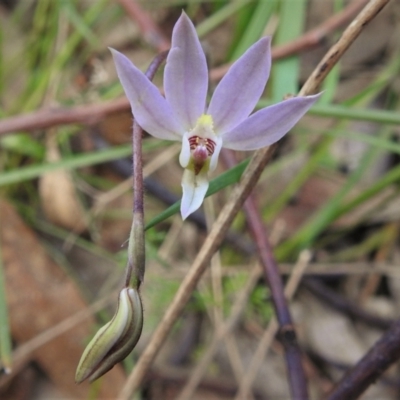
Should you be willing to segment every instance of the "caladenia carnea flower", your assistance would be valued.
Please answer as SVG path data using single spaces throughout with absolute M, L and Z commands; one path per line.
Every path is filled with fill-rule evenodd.
M 164 82 L 165 98 L 161 95 L 158 89 L 127 57 L 112 49 L 118 75 L 130 103 L 134 117 L 141 127 L 153 136 L 161 139 L 182 141 L 182 148 L 179 159 L 181 166 L 185 169 L 182 182 L 183 194 L 181 205 L 181 212 L 183 219 L 200 207 L 207 191 L 209 183 L 208 174 L 216 168 L 221 147 L 236 150 L 255 150 L 272 144 L 282 138 L 310 108 L 319 96 L 294 97 L 251 114 L 262 94 L 269 76 L 271 61 L 270 38 L 264 37 L 250 47 L 242 57 L 235 62 L 216 88 L 208 106 L 205 105 L 208 87 L 208 72 L 206 58 L 192 22 L 183 12 L 173 30 L 171 47 L 164 72 Z
M 143 310 L 140 296 L 137 290 L 126 286 L 119 294 L 117 311 L 111 321 L 101 328 L 87 346 L 81 358 L 76 372 L 75 379 L 76 383 L 80 383 L 87 379 L 90 381 L 97 379 L 114 367 L 115 364 L 121 361 L 132 351 L 139 339 L 141 334 L 143 323 Z

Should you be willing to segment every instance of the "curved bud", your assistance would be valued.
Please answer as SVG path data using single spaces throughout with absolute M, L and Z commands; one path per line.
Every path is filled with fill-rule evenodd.
M 121 361 L 132 351 L 139 339 L 141 334 L 143 323 L 143 310 L 141 300 L 138 291 L 132 288 L 123 288 L 119 294 L 117 310 L 112 320 L 100 329 L 85 349 L 78 366 L 75 377 L 76 383 L 80 383 L 86 379 L 92 381 L 100 377 L 111 369 L 117 363 Z

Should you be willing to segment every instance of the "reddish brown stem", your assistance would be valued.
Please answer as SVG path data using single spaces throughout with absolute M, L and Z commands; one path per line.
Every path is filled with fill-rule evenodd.
M 375 344 L 370 350 L 356 365 L 356 366 L 346 373 L 333 390 L 329 396 L 328 394 L 327 400 L 356 400 L 371 384 L 375 382 L 388 367 L 400 358 L 400 320 L 397 320 L 392 326 Z
M 264 276 L 268 286 L 269 286 L 279 326 L 279 338 L 284 347 L 290 387 L 293 399 L 300 400 L 308 400 L 307 382 L 302 363 L 302 359 L 288 305 L 285 297 L 283 284 L 279 273 L 279 269 L 273 254 L 272 246 L 269 241 L 268 234 L 255 204 L 254 195 L 250 195 L 244 204 L 245 213 L 252 237 L 256 243 L 259 258 L 264 272 Z M 224 149 L 221 155 L 229 168 L 233 167 L 235 163 L 233 152 Z
M 72 124 L 85 124 L 89 125 L 94 124 L 111 114 L 129 110 L 130 106 L 128 101 L 125 97 L 98 104 L 83 105 L 67 108 L 59 108 L 41 109 L 28 114 L 19 115 L 3 119 L 0 123 L 0 135 L 21 131 L 33 131 L 41 129 L 46 129 L 54 126 Z
M 283 284 L 280 276 L 279 271 L 266 230 L 256 206 L 253 196 L 249 196 L 244 205 L 248 223 L 252 236 L 256 243 L 260 260 L 262 265 L 265 279 L 269 287 L 279 325 L 279 338 L 283 345 L 285 350 L 285 356 L 290 388 L 292 395 L 292 399 L 301 400 L 308 400 L 307 382 L 302 363 L 302 359 L 294 327 L 284 292 Z
M 132 283 L 132 286 L 139 288 L 144 279 L 145 267 L 145 250 L 144 227 L 144 203 L 143 198 L 144 194 L 143 177 L 142 142 L 142 138 L 143 130 L 135 120 L 133 126 L 133 136 L 132 140 L 133 148 L 133 188 L 134 192 L 133 201 L 133 219 L 129 247 L 128 263 L 126 272 L 125 285 L 128 286 Z M 157 70 L 168 55 L 168 50 L 157 55 L 146 71 L 146 76 L 152 81 Z M 134 282 L 132 282 L 132 273 L 134 274 Z

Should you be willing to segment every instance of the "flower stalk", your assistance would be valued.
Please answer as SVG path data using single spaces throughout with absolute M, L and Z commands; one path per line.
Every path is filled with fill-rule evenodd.
M 126 272 L 125 285 L 139 289 L 140 286 L 144 279 L 145 267 L 145 249 L 144 226 L 143 186 L 142 153 L 142 130 L 135 120 L 134 122 L 133 129 L 133 186 L 134 190 L 133 201 L 133 217 L 128 248 L 128 262 Z
M 132 140 L 133 148 L 133 217 L 128 246 L 128 259 L 125 278 L 125 286 L 119 293 L 117 309 L 112 320 L 102 327 L 96 334 L 84 351 L 77 368 L 75 379 L 76 383 L 80 383 L 87 379 L 92 382 L 97 379 L 113 368 L 115 364 L 123 360 L 135 347 L 141 335 L 143 323 L 143 309 L 139 291 L 140 286 L 144 279 L 145 267 L 144 207 L 143 200 L 142 136 L 143 131 L 135 119 L 133 127 L 133 136 Z M 164 51 L 154 59 L 145 74 L 150 81 L 160 65 L 165 59 L 168 53 Z
M 133 160 L 132 164 L 133 170 L 133 218 L 129 240 L 128 251 L 128 261 L 126 269 L 125 285 L 139 289 L 140 286 L 144 279 L 145 267 L 145 248 L 144 225 L 144 195 L 143 172 L 142 145 L 142 138 L 143 130 L 135 119 L 133 125 L 133 135 L 132 139 L 133 153 Z M 164 51 L 155 57 L 153 61 L 148 68 L 145 74 L 148 80 L 151 81 L 160 66 L 165 60 L 169 51 Z

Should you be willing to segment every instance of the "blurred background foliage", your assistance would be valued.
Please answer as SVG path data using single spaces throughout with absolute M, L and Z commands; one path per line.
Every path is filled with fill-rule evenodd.
M 181 169 L 178 163 L 179 144 L 144 137 L 145 208 L 147 228 L 147 271 L 143 291 L 145 310 L 145 331 L 137 349 L 123 367 L 119 366 L 94 385 L 74 385 L 73 378 L 80 354 L 99 323 L 107 319 L 116 299 L 115 290 L 121 283 L 131 220 L 131 114 L 127 107 L 92 121 L 8 132 L 0 135 L 0 227 L 2 250 L 0 260 L 0 351 L 4 371 L 12 367 L 12 373 L 0 375 L 0 395 L 2 399 L 83 398 L 114 398 L 172 297 L 205 238 L 206 232 L 230 195 L 233 185 L 239 180 L 249 154 L 236 154 L 238 166 L 230 170 L 221 162 L 210 189 L 212 193 L 202 211 L 184 225 L 176 213 L 180 190 Z M 399 184 L 400 6 L 393 0 L 369 25 L 324 82 L 322 99 L 282 142 L 254 192 L 263 220 L 269 229 L 285 280 L 302 249 L 312 249 L 313 258 L 307 272 L 342 296 L 387 318 L 397 318 L 400 298 L 399 257 Z M 160 50 L 151 35 L 158 31 L 165 44 L 183 8 L 196 25 L 212 70 L 233 61 L 263 35 L 272 35 L 274 47 L 290 43 L 343 10 L 350 2 L 342 0 L 198 0 L 130 1 L 138 7 L 135 19 L 128 12 L 125 0 L 0 0 L 0 122 L 40 110 L 74 109 L 115 99 L 123 95 L 107 47 L 113 47 L 128 55 L 143 70 Z M 257 262 L 257 253 L 247 230 L 245 215 L 239 213 L 223 246 L 157 361 L 157 373 L 146 383 L 143 398 L 173 398 L 209 344 L 212 334 L 232 312 L 234 302 Z M 313 396 L 317 398 L 329 389 L 345 367 L 353 364 L 379 334 L 376 327 L 360 329 L 350 323 L 347 314 L 322 307 L 319 299 L 302 288 L 292 305 L 303 348 L 307 350 Z M 258 280 L 248 295 L 245 309 L 225 348 L 219 348 L 198 393 L 199 398 L 232 398 L 236 385 L 234 351 L 245 366 L 273 312 L 269 292 L 262 280 Z M 296 92 L 343 29 L 329 31 L 322 41 L 274 62 L 271 77 L 259 106 L 264 106 Z M 266 362 L 254 379 L 253 393 L 260 398 L 282 398 L 288 395 L 285 374 L 278 376 L 273 371 L 284 371 L 281 348 L 275 343 Z M 399 381 L 390 378 L 375 388 L 381 399 L 398 398 Z M 162 70 L 154 80 L 162 86 Z M 180 379 L 167 372 L 174 367 Z M 96 307 L 82 315 L 91 302 Z M 216 79 L 211 80 L 210 91 L 215 87 Z

